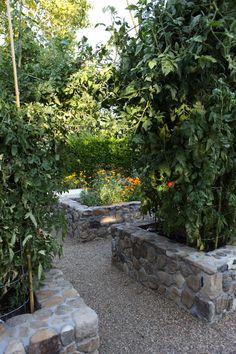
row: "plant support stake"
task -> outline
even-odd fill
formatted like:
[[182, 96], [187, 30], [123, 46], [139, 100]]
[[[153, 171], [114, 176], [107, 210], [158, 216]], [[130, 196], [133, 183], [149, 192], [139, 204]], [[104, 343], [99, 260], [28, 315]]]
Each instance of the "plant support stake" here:
[[[133, 22], [134, 29], [137, 35], [137, 33], [138, 33], [135, 22], [134, 17], [131, 10], [129, 9], [129, 13], [131, 18], [132, 24]], [[127, 6], [129, 7], [130, 5], [129, 0], [126, 0]]]
[[12, 24], [11, 15], [11, 11], [10, 4], [9, 0], [6, 0], [7, 14], [9, 26], [9, 33], [10, 39], [11, 53], [13, 69], [14, 84], [15, 88], [16, 104], [17, 108], [21, 107], [20, 106], [20, 97], [18, 81], [17, 72], [16, 62], [15, 55], [14, 40]]
[[33, 313], [34, 311], [34, 301], [33, 284], [32, 267], [31, 254], [28, 250], [27, 255], [27, 262], [28, 268], [29, 286], [29, 290], [30, 308], [30, 312]]

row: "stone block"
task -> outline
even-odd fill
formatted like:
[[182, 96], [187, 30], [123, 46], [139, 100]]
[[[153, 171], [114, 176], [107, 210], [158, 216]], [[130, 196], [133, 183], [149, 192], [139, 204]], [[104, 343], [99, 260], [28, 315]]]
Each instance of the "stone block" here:
[[31, 314], [21, 314], [23, 315], [19, 315], [11, 318], [6, 321], [6, 324], [10, 327], [14, 327], [19, 325], [23, 323], [26, 323], [32, 321], [33, 317], [33, 315]]
[[123, 266], [123, 272], [124, 270], [125, 274], [129, 275], [129, 268], [127, 263], [123, 263], [122, 268]]
[[159, 283], [161, 284], [165, 284], [166, 286], [170, 286], [174, 281], [172, 275], [171, 275], [166, 272], [162, 271], [158, 271], [157, 274], [158, 280], [159, 278]]
[[75, 325], [76, 337], [77, 340], [82, 340], [88, 337], [92, 337], [97, 335], [98, 329], [98, 318], [96, 312], [94, 311], [90, 308], [86, 306], [85, 305], [82, 309], [77, 311], [72, 315], [74, 320]]
[[52, 310], [51, 310], [47, 308], [43, 309], [41, 309], [37, 311], [34, 312], [33, 317], [36, 320], [45, 320], [49, 319], [52, 315], [53, 314]]
[[11, 340], [8, 345], [4, 353], [5, 354], [24, 354], [26, 353], [23, 345], [19, 340]]
[[137, 258], [135, 259], [139, 259], [141, 256], [140, 247], [137, 246], [139, 245], [134, 244], [133, 249], [133, 255]]
[[168, 258], [166, 256], [162, 255], [157, 255], [156, 261], [155, 264], [154, 269], [156, 269], [156, 271], [164, 269], [165, 266], [167, 262]]
[[91, 353], [95, 351], [99, 348], [100, 343], [99, 336], [96, 336], [96, 337], [83, 340], [83, 341], [78, 344], [78, 349], [80, 352], [87, 353]]
[[174, 274], [173, 277], [174, 282], [178, 288], [182, 288], [183, 287], [185, 283], [185, 279], [180, 272], [178, 272]]
[[42, 301], [51, 297], [55, 295], [56, 293], [56, 291], [55, 290], [51, 290], [47, 289], [49, 290], [40, 290], [35, 292], [36, 297], [37, 295], [37, 300], [40, 301]]
[[67, 289], [63, 291], [62, 295], [64, 296], [62, 297], [68, 298], [72, 298], [78, 295], [78, 292], [73, 288], [69, 289]]
[[158, 293], [161, 293], [159, 294], [164, 295], [166, 292], [166, 286], [162, 285], [159, 285], [158, 289]]
[[212, 301], [208, 301], [208, 299], [202, 297], [197, 295], [195, 298], [196, 312], [197, 316], [211, 323], [215, 315], [215, 306], [213, 302]]
[[215, 304], [216, 313], [219, 314], [221, 314], [228, 310], [230, 308], [230, 304], [232, 303], [231, 299], [232, 300], [227, 294], [225, 294], [216, 299]]
[[194, 298], [195, 294], [191, 292], [188, 288], [186, 288], [182, 291], [181, 298], [181, 303], [187, 307], [189, 309], [191, 309], [193, 305], [194, 301]]
[[74, 342], [75, 338], [74, 327], [70, 325], [65, 325], [67, 326], [63, 326], [63, 329], [62, 327], [60, 335], [61, 343], [64, 345], [62, 346], [67, 346], [72, 343]]
[[202, 281], [203, 285], [201, 291], [200, 290], [202, 297], [208, 297], [211, 299], [217, 298], [217, 297], [221, 295], [223, 291], [222, 284], [223, 280], [222, 277], [222, 273], [217, 273], [213, 275], [204, 274], [202, 277]]
[[141, 283], [145, 283], [147, 280], [147, 275], [145, 270], [142, 266], [138, 272], [138, 278]]
[[165, 271], [168, 273], [174, 274], [175, 273], [178, 271], [179, 267], [177, 263], [178, 262], [173, 261], [169, 259], [168, 258], [167, 263], [165, 267]]
[[7, 335], [7, 331], [5, 326], [4, 323], [5, 322], [0, 322], [0, 342], [4, 340], [4, 339]]
[[171, 299], [177, 304], [179, 305], [181, 300], [181, 291], [177, 288], [175, 286], [171, 286], [168, 290], [168, 294]]
[[198, 292], [200, 290], [201, 286], [201, 282], [199, 276], [195, 275], [191, 275], [187, 278], [186, 282], [189, 288], [195, 292]]
[[61, 348], [60, 354], [71, 354], [69, 353], [73, 354], [77, 351], [77, 347], [76, 342], [75, 342], [71, 343], [71, 344], [67, 346], [62, 349]]
[[192, 272], [190, 264], [183, 262], [181, 262], [180, 266], [180, 270], [182, 274], [185, 278], [192, 274]]
[[152, 263], [149, 262], [148, 259], [144, 258], [140, 258], [139, 260], [141, 267], [143, 267], [146, 273], [149, 274], [153, 274], [153, 267]]
[[139, 270], [141, 266], [140, 267], [140, 263], [138, 259], [134, 256], [132, 257], [133, 267], [137, 270]]
[[42, 302], [42, 307], [44, 308], [48, 308], [56, 306], [62, 304], [64, 302], [64, 298], [61, 296], [55, 296], [53, 297], [52, 297]]
[[155, 262], [156, 258], [156, 252], [155, 248], [151, 247], [147, 247], [147, 258], [148, 262], [152, 263]]
[[159, 281], [157, 277], [153, 275], [149, 275], [148, 277], [147, 275], [147, 281], [146, 286], [154, 290], [158, 289], [159, 283]]
[[143, 244], [142, 244], [138, 247], [140, 247], [140, 257], [145, 258], [147, 257], [147, 247]]
[[54, 330], [50, 329], [39, 329], [30, 339], [29, 350], [29, 354], [47, 354], [58, 353], [61, 347], [60, 343], [59, 336]]
[[[70, 298], [66, 300], [66, 304], [70, 307], [72, 307], [76, 309], [77, 309], [85, 305], [84, 301], [78, 294], [77, 297], [76, 297], [72, 299]], [[59, 305], [58, 310], [60, 307]]]

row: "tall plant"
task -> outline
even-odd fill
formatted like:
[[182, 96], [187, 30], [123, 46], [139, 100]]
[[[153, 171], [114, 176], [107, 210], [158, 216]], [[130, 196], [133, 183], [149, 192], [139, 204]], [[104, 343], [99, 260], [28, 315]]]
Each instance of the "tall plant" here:
[[[0, 205], [1, 209], [0, 218], [1, 233], [0, 238], [0, 258], [1, 262], [0, 273], [0, 281], [1, 289], [0, 298], [12, 288], [11, 284], [21, 273], [26, 266], [26, 254], [29, 250], [32, 256], [33, 269], [35, 280], [41, 278], [43, 270], [50, 267], [54, 255], [61, 254], [61, 247], [51, 233], [55, 225], [59, 225], [60, 215], [55, 207], [57, 199], [55, 192], [62, 190], [61, 183], [62, 178], [61, 171], [62, 161], [60, 157], [60, 142], [62, 138], [54, 122], [55, 116], [47, 108], [39, 105], [31, 105], [27, 108], [17, 109], [1, 102], [0, 125], [1, 125], [0, 138]], [[23, 283], [27, 282], [27, 279], [22, 279]]]
[[[88, 4], [86, 0], [80, 0], [76, 2], [66, 1], [67, 7], [63, 1], [55, 1], [57, 6], [52, 8], [51, 1], [13, 1], [7, 0], [10, 34], [9, 38], [6, 29], [5, 7], [0, 2], [0, 26], [3, 25], [4, 42], [0, 46], [0, 70], [1, 74], [0, 85], [1, 89], [0, 98], [0, 227], [0, 316], [4, 310], [6, 300], [10, 300], [10, 305], [17, 303], [27, 290], [26, 265], [28, 259], [28, 273], [31, 273], [31, 262], [35, 282], [41, 279], [44, 270], [51, 266], [53, 257], [62, 253], [62, 247], [51, 233], [58, 227], [62, 228], [64, 220], [56, 207], [58, 192], [62, 191], [63, 169], [64, 164], [63, 149], [65, 130], [58, 117], [58, 111], [55, 104], [55, 88], [50, 91], [51, 83], [59, 82], [58, 73], [60, 69], [59, 58], [66, 54], [63, 44], [63, 39], [68, 50], [67, 58], [71, 56], [71, 49], [77, 24], [84, 24]], [[43, 99], [42, 94], [39, 100], [32, 92], [32, 76], [49, 88], [45, 90], [47, 94], [51, 92], [50, 98]], [[51, 72], [45, 70], [50, 60], [50, 50], [57, 54], [57, 60]], [[20, 104], [16, 68], [20, 74], [20, 88], [23, 93], [22, 106]], [[10, 63], [9, 42], [11, 46], [11, 51], [14, 70], [15, 94], [13, 89], [12, 68]], [[10, 3], [14, 11], [14, 35], [11, 26]], [[17, 55], [15, 62], [14, 45], [14, 38]], [[67, 23], [63, 26], [64, 19], [68, 19]], [[48, 34], [52, 25], [54, 30]], [[36, 63], [38, 53], [40, 60]], [[74, 14], [69, 14], [72, 9]]]
[[170, 236], [176, 234], [187, 239], [188, 244], [202, 250], [214, 249], [228, 242], [236, 230], [236, 168], [235, 159], [236, 137], [236, 108], [235, 85], [236, 63], [236, 5], [234, 1], [202, 0], [192, 1], [180, 0], [154, 1], [140, 0], [137, 6], [132, 6], [139, 21], [139, 31], [137, 37], [130, 39], [127, 33], [125, 40], [119, 42], [121, 58], [118, 77], [122, 78], [121, 96], [122, 110], [130, 111], [134, 110], [137, 127], [136, 141], [141, 145], [142, 151], [141, 168], [145, 179], [143, 204], [145, 209], [153, 210], [157, 215], [158, 219], [163, 222], [164, 231]]

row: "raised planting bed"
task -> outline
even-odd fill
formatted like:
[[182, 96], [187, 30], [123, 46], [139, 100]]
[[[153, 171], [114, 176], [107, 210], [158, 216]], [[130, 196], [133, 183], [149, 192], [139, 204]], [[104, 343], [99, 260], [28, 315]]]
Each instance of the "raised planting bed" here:
[[79, 194], [73, 193], [64, 194], [60, 198], [60, 205], [65, 211], [68, 222], [68, 236], [74, 237], [79, 241], [83, 242], [92, 240], [96, 238], [104, 238], [111, 235], [111, 225], [119, 223], [130, 222], [137, 220], [142, 220], [144, 217], [141, 212], [140, 207], [140, 202], [129, 202], [116, 204], [105, 206], [98, 206], [90, 207], [83, 205], [79, 202]]
[[112, 261], [130, 276], [141, 283], [145, 286], [165, 294], [174, 301], [177, 305], [198, 318], [210, 322], [217, 321], [225, 314], [236, 310], [236, 245], [229, 245], [217, 250], [206, 253], [197, 251], [183, 244], [171, 241], [167, 238], [156, 233], [145, 230], [148, 224], [138, 222], [130, 225], [114, 225], [111, 230], [112, 234]]
[[26, 314], [13, 317], [4, 322], [0, 322], [0, 354], [11, 354], [61, 354], [72, 353], [77, 354], [87, 353], [98, 354], [99, 343], [98, 328], [98, 318], [96, 313], [85, 304], [83, 300], [72, 286], [70, 282], [65, 280], [61, 271], [54, 268], [46, 274], [44, 285], [35, 294], [36, 301], [39, 309], [32, 314]]

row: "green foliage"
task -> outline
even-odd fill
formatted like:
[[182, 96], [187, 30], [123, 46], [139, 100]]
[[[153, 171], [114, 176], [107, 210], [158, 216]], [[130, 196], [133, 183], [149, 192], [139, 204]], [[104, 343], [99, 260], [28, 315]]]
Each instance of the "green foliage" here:
[[[61, 218], [55, 207], [57, 200], [56, 193], [62, 190], [62, 181], [64, 177], [66, 159], [64, 138], [66, 134], [63, 115], [60, 110], [64, 96], [63, 90], [70, 75], [79, 68], [75, 59], [76, 31], [87, 24], [87, 13], [89, 6], [87, 0], [55, 0], [51, 1], [19, 0], [10, 0], [11, 5], [17, 68], [19, 81], [21, 104], [22, 108], [17, 112], [14, 107], [15, 100], [6, 9], [5, 1], [0, 1], [0, 32], [4, 40], [0, 47], [0, 201], [0, 227], [1, 231], [0, 240], [0, 297], [2, 306], [2, 296], [9, 297], [22, 294], [27, 286], [27, 279], [16, 281], [26, 266], [25, 261], [26, 251], [31, 253], [35, 281], [41, 277], [44, 269], [50, 267], [53, 257], [62, 252], [61, 247], [51, 233], [54, 227], [61, 225]], [[14, 281], [14, 290], [10, 287]], [[11, 299], [11, 303], [18, 299]]]
[[[85, 27], [88, 23], [87, 14], [90, 6], [87, 0], [39, 0], [41, 1], [33, 0], [11, 0], [10, 4], [14, 18], [14, 25], [20, 25], [21, 32], [28, 28], [30, 28], [34, 35], [36, 37], [42, 42], [51, 42], [52, 39], [59, 38], [71, 38], [75, 33], [78, 28]], [[4, 34], [7, 32], [6, 20], [5, 17], [6, 5], [4, 0], [0, 0], [0, 16], [1, 22], [5, 25], [2, 29]]]
[[140, 199], [140, 182], [138, 177], [133, 178], [129, 177], [125, 177], [121, 174], [116, 171], [111, 171], [99, 170], [96, 175], [91, 184], [91, 188], [85, 190], [81, 192], [80, 199], [81, 203], [88, 206], [101, 205], [108, 205], [122, 202], [135, 201]]
[[[56, 125], [54, 113], [50, 108], [39, 105], [30, 105], [17, 111], [15, 107], [9, 106], [1, 102], [0, 117], [0, 207], [0, 227], [1, 231], [0, 240], [0, 298], [7, 293], [11, 287], [11, 282], [20, 276], [22, 271], [26, 266], [26, 252], [30, 252], [32, 256], [33, 269], [35, 280], [40, 279], [44, 270], [50, 267], [53, 258], [56, 254], [60, 255], [62, 251], [61, 247], [51, 233], [55, 225], [60, 226], [62, 220], [60, 214], [55, 206], [57, 202], [56, 192], [61, 191], [63, 158], [61, 158], [62, 138], [61, 128]], [[23, 278], [24, 284], [28, 280]]]
[[[230, 241], [231, 236], [236, 233], [236, 216], [235, 212], [236, 192], [235, 165], [236, 131], [235, 119], [236, 29], [235, 21], [236, 5], [234, 1], [200, 0], [196, 1], [172, 0], [155, 2], [147, 0], [140, 0], [136, 8], [136, 15], [139, 21], [139, 30], [137, 38], [129, 38], [128, 33], [120, 45], [121, 58], [117, 81], [122, 82], [120, 90], [120, 110], [127, 114], [129, 110], [136, 109], [134, 120], [138, 126], [135, 141], [141, 146], [142, 156], [140, 162], [145, 181], [143, 189], [144, 197], [143, 204], [145, 209], [153, 210], [163, 222], [165, 232], [169, 235], [178, 233], [187, 238], [187, 243], [201, 250], [207, 250], [215, 248]], [[172, 181], [171, 188], [167, 183]]]
[[134, 165], [134, 161], [131, 146], [127, 137], [121, 138], [107, 137], [102, 135], [98, 136], [88, 134], [85, 136], [70, 136], [68, 143], [68, 153], [71, 159], [70, 170], [79, 172], [80, 171], [84, 172], [87, 178], [94, 177], [97, 170], [101, 168], [110, 169], [121, 169], [125, 175], [129, 175], [132, 171]]

